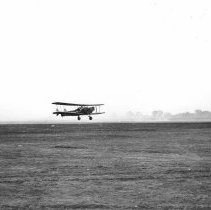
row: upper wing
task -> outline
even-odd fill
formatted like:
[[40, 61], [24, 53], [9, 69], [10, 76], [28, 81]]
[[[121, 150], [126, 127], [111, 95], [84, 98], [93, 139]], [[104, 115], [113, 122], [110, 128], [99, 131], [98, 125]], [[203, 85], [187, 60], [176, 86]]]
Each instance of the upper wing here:
[[105, 104], [80, 104], [70, 103], [58, 102], [54, 102], [51, 104], [59, 105], [72, 106], [100, 106]]

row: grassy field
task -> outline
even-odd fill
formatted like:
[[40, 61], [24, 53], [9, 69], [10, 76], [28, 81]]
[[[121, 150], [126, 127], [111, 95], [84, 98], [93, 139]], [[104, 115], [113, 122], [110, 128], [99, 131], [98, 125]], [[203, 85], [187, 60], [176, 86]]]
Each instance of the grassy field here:
[[110, 124], [99, 124], [33, 125], [0, 125], [0, 209], [211, 209], [211, 123], [116, 123]]

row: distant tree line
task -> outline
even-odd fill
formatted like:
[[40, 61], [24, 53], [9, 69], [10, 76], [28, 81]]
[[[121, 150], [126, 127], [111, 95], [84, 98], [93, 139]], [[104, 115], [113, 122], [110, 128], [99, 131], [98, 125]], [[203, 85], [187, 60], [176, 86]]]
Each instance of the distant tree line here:
[[209, 111], [204, 111], [196, 109], [195, 112], [191, 113], [192, 112], [187, 112], [175, 114], [168, 113], [161, 110], [156, 110], [151, 113], [151, 115], [143, 115], [142, 113], [138, 112], [133, 112], [131, 111], [127, 112], [124, 118], [124, 120], [137, 121], [141, 120], [146, 121], [211, 121], [211, 112]]

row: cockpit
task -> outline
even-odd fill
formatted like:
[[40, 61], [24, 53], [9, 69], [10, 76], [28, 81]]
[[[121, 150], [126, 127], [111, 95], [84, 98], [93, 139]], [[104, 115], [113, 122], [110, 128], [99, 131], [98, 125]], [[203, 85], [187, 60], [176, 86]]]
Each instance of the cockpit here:
[[79, 107], [75, 110], [73, 111], [80, 112], [83, 108], [83, 107]]

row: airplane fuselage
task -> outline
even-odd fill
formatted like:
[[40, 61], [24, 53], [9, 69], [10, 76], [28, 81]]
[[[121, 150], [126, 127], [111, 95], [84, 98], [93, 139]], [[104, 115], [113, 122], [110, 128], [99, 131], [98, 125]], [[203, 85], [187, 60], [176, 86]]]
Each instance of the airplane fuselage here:
[[63, 111], [58, 111], [54, 112], [54, 114], [64, 116], [76, 116], [85, 115], [89, 115], [93, 113], [94, 109], [94, 107], [80, 107], [76, 109], [77, 110], [62, 112]]

